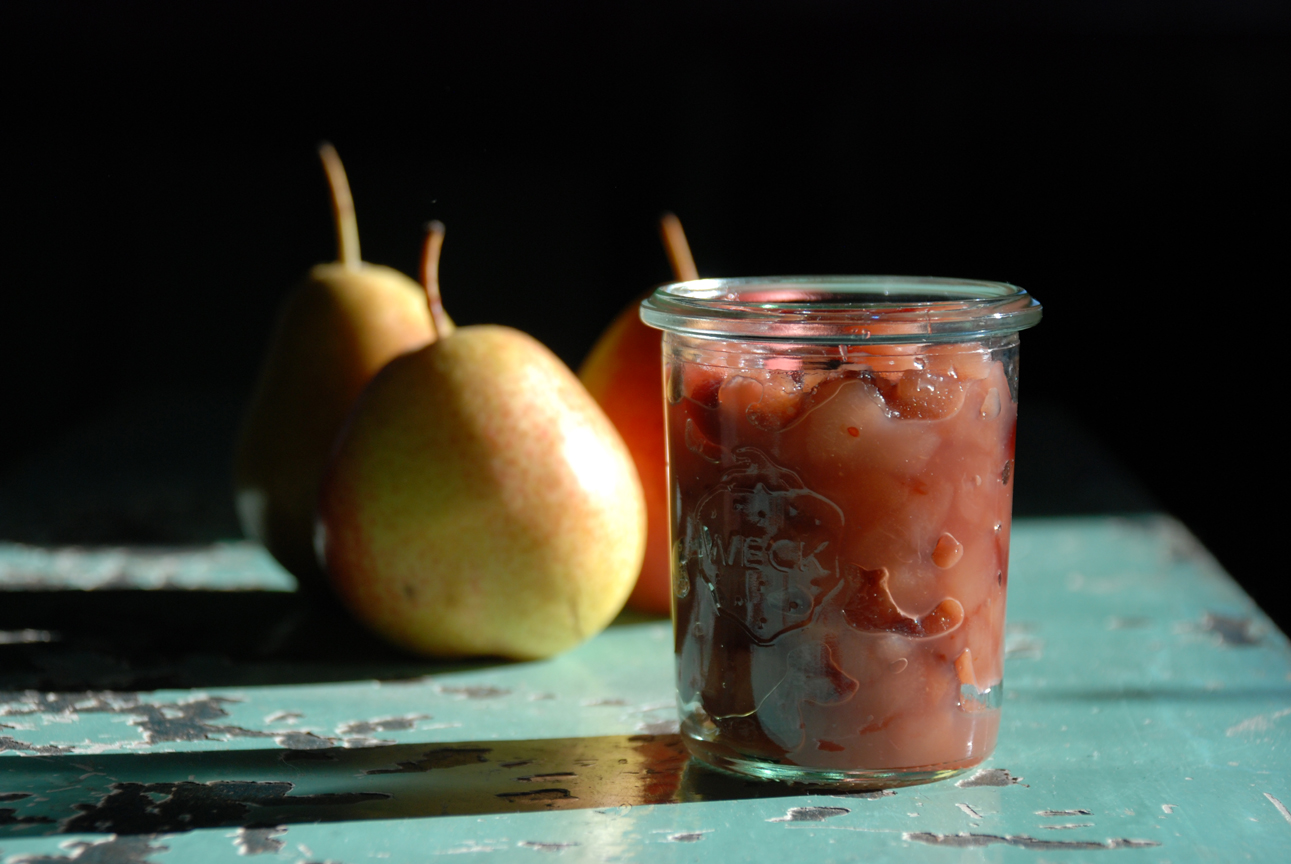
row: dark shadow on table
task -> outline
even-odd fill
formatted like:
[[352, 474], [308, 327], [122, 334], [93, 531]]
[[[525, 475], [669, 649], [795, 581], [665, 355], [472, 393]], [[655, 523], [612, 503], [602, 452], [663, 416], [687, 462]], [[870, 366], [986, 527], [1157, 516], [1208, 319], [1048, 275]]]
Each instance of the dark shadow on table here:
[[130, 590], [0, 591], [0, 690], [140, 690], [402, 679], [496, 665], [505, 660], [440, 661], [411, 657], [376, 639], [335, 605], [309, 600], [295, 593], [266, 591]]
[[686, 802], [828, 794], [848, 799], [882, 798], [893, 791], [845, 792], [742, 779], [714, 771], [690, 761], [677, 735], [638, 735], [538, 740], [403, 744], [357, 749], [282, 750], [268, 749], [192, 753], [41, 756], [8, 760], [0, 786], [0, 819], [10, 837], [69, 833], [157, 834], [218, 827], [262, 828], [301, 823], [657, 805]]

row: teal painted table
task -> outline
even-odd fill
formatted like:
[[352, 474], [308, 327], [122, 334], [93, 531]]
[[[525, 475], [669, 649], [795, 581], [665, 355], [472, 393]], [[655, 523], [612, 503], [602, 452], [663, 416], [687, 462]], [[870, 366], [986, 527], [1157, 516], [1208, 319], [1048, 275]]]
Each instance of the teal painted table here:
[[258, 547], [239, 543], [199, 549], [54, 550], [0, 544], [0, 862], [108, 864], [228, 862], [425, 862], [460, 853], [471, 860], [658, 861], [1170, 861], [1291, 861], [1291, 651], [1288, 642], [1180, 525], [1162, 517], [1019, 521], [1014, 530], [1004, 719], [998, 751], [983, 769], [940, 784], [847, 795], [746, 782], [688, 765], [675, 734], [669, 626], [665, 621], [624, 618], [592, 642], [549, 662], [436, 664], [407, 660], [373, 643], [331, 613], [299, 607], [287, 578]]

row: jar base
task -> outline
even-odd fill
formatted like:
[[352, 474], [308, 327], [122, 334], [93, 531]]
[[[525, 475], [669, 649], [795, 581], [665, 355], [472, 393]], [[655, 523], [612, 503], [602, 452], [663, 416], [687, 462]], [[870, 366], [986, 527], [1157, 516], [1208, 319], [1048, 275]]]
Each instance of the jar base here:
[[728, 774], [776, 782], [862, 791], [901, 787], [936, 782], [959, 775], [981, 764], [989, 754], [975, 755], [965, 759], [936, 765], [897, 769], [831, 769], [782, 763], [748, 757], [713, 742], [691, 738], [683, 734], [682, 741], [692, 758], [708, 767]]

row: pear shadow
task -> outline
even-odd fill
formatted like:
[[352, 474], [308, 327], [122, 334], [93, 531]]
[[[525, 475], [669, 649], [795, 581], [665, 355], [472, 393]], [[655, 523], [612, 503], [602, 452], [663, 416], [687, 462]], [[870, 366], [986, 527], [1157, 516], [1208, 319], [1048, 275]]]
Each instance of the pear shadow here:
[[154, 834], [223, 827], [258, 828], [303, 823], [529, 812], [801, 795], [822, 790], [733, 777], [692, 762], [677, 735], [640, 735], [533, 740], [403, 744], [361, 749], [280, 750], [270, 749], [191, 753], [39, 756], [8, 760], [0, 787], [0, 823], [11, 837], [81, 833]]
[[57, 691], [185, 689], [211, 687], [323, 683], [366, 679], [396, 680], [510, 664], [500, 657], [463, 661], [432, 660], [410, 656], [381, 641], [358, 624], [335, 601], [282, 591], [247, 591], [94, 589], [0, 591], [0, 689]]

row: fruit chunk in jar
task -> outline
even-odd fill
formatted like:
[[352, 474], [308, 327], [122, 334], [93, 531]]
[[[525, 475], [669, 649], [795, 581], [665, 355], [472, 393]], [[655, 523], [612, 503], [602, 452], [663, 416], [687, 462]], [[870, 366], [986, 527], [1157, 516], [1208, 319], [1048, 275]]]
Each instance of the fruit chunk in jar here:
[[829, 364], [819, 351], [765, 358], [759, 368], [733, 368], [720, 346], [706, 353], [695, 341], [669, 355], [667, 376], [676, 642], [682, 729], [693, 752], [710, 762], [734, 759], [842, 772], [922, 772], [967, 768], [983, 760], [994, 747], [998, 726], [1016, 408], [1010, 376], [1017, 345], [867, 346]]

